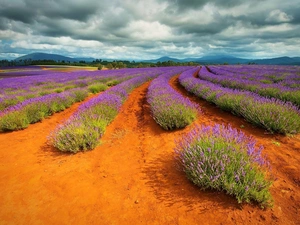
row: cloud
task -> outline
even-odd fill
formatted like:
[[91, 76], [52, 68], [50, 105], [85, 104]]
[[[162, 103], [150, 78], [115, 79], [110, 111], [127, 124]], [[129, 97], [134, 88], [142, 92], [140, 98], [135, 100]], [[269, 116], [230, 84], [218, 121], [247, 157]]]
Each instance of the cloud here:
[[124, 28], [125, 32], [128, 32], [128, 36], [134, 39], [141, 40], [147, 40], [151, 41], [160, 40], [167, 40], [172, 37], [171, 30], [168, 26], [160, 24], [160, 23], [156, 21], [154, 22], [149, 22], [140, 20], [138, 21], [134, 21], [129, 24], [128, 27]]
[[[0, 49], [9, 57], [15, 54], [26, 54], [35, 51], [42, 51], [73, 56], [89, 56], [99, 58], [117, 58], [148, 59], [167, 55], [180, 58], [185, 57], [199, 57], [206, 54], [225, 54], [243, 57], [279, 56], [283, 54], [295, 56], [300, 52], [299, 42], [300, 36], [300, 12], [299, 0], [282, 1], [278, 0], [225, 0], [151, 0], [147, 1], [137, 0], [99, 0], [63, 0], [42, 1], [38, 0], [2, 0], [0, 7]], [[273, 45], [277, 50], [269, 50]]]
[[272, 11], [271, 11], [266, 19], [267, 22], [271, 22], [282, 23], [290, 22], [293, 18], [293, 17], [288, 15], [284, 12], [281, 11], [277, 9]]

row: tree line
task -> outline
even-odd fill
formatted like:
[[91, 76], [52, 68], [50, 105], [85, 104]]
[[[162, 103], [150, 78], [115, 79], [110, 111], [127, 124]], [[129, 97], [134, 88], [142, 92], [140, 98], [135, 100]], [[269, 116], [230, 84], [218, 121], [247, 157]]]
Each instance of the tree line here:
[[24, 60], [17, 60], [19, 61], [14, 60], [8, 61], [10, 60], [0, 60], [0, 66], [3, 67], [21, 66], [40, 65], [57, 65], [80, 66], [89, 66], [96, 67], [100, 70], [104, 68], [110, 69], [133, 68], [156, 67], [181, 66], [190, 66], [199, 65], [198, 63], [192, 62], [175, 62], [170, 60], [161, 62], [159, 61], [155, 63], [147, 62], [140, 62], [124, 60], [118, 60], [108, 61], [100, 59], [97, 59], [91, 62], [82, 61], [74, 62], [62, 60], [34, 60], [26, 59]]

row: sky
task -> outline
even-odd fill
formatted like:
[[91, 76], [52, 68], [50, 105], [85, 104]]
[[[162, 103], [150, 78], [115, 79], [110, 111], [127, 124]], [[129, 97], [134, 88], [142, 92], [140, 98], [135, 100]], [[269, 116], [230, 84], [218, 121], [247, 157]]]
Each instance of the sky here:
[[31, 53], [36, 52], [59, 54], [71, 57], [91, 57], [99, 59], [124, 59], [133, 60], [154, 59], [164, 56], [168, 56], [176, 58], [197, 58], [209, 55], [227, 55], [244, 58], [268, 58], [284, 56], [300, 56], [300, 0], [160, 0], [41, 0], [0, 0], [0, 59], [11, 59]]

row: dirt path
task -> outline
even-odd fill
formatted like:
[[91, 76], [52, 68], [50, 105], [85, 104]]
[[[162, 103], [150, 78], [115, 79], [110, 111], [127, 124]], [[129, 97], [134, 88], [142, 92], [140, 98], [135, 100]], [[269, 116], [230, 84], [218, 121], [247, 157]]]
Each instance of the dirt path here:
[[[0, 203], [0, 224], [185, 224], [300, 224], [299, 214], [300, 202], [299, 183], [300, 155], [300, 136], [290, 137], [276, 136], [265, 134], [263, 130], [253, 127], [241, 119], [221, 111], [214, 106], [192, 97], [202, 108], [204, 112], [194, 124], [184, 129], [171, 132], [166, 132], [157, 125], [150, 116], [150, 110], [145, 97], [149, 82], [133, 91], [113, 123], [109, 125], [102, 139], [102, 144], [92, 151], [71, 155], [58, 152], [46, 143], [46, 136], [64, 119], [70, 116], [78, 106], [78, 104], [63, 112], [55, 115], [41, 123], [32, 125], [26, 130], [4, 134], [0, 134], [0, 184], [1, 188]], [[189, 130], [197, 123], [211, 124], [216, 122], [221, 123], [230, 123], [235, 127], [244, 126], [243, 131], [256, 137], [259, 143], [263, 144], [273, 166], [273, 171], [278, 179], [271, 190], [275, 200], [275, 205], [273, 209], [264, 210], [252, 205], [238, 205], [235, 199], [222, 193], [210, 191], [201, 191], [189, 182], [178, 168], [173, 156], [174, 140]], [[171, 80], [171, 85], [184, 94], [187, 93], [177, 84], [177, 77]]]

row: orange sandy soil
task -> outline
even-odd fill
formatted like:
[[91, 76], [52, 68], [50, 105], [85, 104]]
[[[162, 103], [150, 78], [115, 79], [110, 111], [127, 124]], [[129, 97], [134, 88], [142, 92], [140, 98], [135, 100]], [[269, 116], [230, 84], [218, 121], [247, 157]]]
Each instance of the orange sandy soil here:
[[[198, 103], [201, 107], [203, 112], [193, 124], [185, 129], [169, 132], [159, 127], [150, 116], [150, 110], [145, 98], [149, 82], [133, 91], [125, 103], [116, 119], [108, 126], [99, 146], [92, 151], [75, 154], [66, 154], [59, 152], [48, 144], [46, 138], [55, 127], [72, 114], [78, 107], [79, 103], [64, 111], [56, 114], [40, 123], [32, 125], [26, 130], [0, 134], [0, 185], [1, 189], [0, 202], [0, 224], [145, 224], [300, 224], [300, 172], [300, 135], [289, 137], [268, 134], [262, 129], [254, 127], [242, 119], [220, 110], [216, 107], [206, 102], [189, 95], [189, 98]], [[179, 170], [174, 157], [174, 139], [189, 131], [196, 124], [213, 124], [216, 123], [229, 123], [234, 127], [243, 130], [246, 134], [254, 136], [258, 143], [264, 145], [266, 153], [272, 165], [272, 172], [277, 179], [272, 185], [271, 192], [274, 198], [274, 208], [264, 210], [255, 205], [245, 204], [238, 204], [234, 198], [221, 192], [209, 191], [202, 191], [187, 180], [183, 172]], [[178, 84], [177, 76], [171, 80], [172, 86], [181, 93], [188, 95]]]

